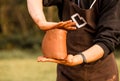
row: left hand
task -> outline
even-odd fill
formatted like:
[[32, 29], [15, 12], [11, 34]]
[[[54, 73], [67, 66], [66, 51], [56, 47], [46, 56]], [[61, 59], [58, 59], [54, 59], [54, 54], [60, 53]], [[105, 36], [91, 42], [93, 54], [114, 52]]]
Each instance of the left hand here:
[[82, 59], [81, 55], [74, 55], [74, 56], [71, 54], [69, 54], [66, 58], [66, 59], [61, 60], [57, 59], [47, 58], [43, 56], [39, 56], [37, 60], [39, 62], [52, 62], [61, 64], [69, 66], [75, 66], [83, 63], [83, 59]]

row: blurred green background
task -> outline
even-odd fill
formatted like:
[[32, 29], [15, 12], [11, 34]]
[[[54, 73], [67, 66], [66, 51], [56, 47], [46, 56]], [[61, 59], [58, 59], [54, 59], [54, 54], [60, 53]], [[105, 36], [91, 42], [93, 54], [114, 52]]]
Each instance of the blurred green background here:
[[[42, 54], [40, 49], [41, 45], [41, 41], [44, 35], [44, 32], [40, 30], [39, 29], [33, 21], [30, 16], [28, 12], [26, 4], [26, 0], [0, 0], [0, 81], [55, 81], [56, 75], [56, 64], [54, 63], [38, 63], [37, 61], [37, 57]], [[44, 10], [47, 20], [50, 21], [59, 21], [58, 17], [57, 16], [57, 11], [56, 7], [52, 7], [46, 8], [44, 6]], [[120, 50], [119, 52], [120, 46], [116, 49], [115, 53], [116, 59], [118, 66], [119, 70], [120, 68]], [[119, 72], [120, 74], [120, 71]]]

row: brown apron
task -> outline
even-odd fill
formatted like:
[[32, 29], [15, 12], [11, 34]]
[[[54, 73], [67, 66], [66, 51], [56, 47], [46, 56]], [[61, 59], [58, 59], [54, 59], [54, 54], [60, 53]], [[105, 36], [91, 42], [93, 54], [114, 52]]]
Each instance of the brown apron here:
[[[118, 81], [118, 73], [116, 64], [113, 52], [112, 54], [110, 54], [106, 57], [99, 60], [95, 62], [87, 64], [83, 64], [75, 66], [72, 67], [59, 64], [58, 63], [57, 72], [57, 81]], [[78, 13], [87, 21], [87, 25], [74, 31], [68, 31], [67, 34], [67, 50], [68, 54], [72, 54], [74, 55], [78, 53], [87, 49], [93, 45], [93, 40], [95, 36], [97, 19], [97, 12], [96, 10], [98, 2], [97, 4], [97, 1], [93, 7], [94, 8], [88, 9], [82, 9], [78, 7], [75, 3], [70, 0], [64, 0], [63, 15], [62, 19], [65, 20], [69, 20], [72, 14]]]

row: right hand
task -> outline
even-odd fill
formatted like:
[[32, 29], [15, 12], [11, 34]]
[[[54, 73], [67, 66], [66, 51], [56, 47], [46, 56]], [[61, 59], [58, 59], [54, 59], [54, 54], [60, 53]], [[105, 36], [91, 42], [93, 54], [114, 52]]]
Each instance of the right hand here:
[[63, 21], [57, 23], [55, 22], [43, 22], [39, 23], [39, 27], [41, 30], [45, 30], [45, 31], [50, 29], [59, 28], [65, 29], [68, 30], [76, 30], [75, 23], [70, 20], [66, 21], [63, 22]]
[[59, 25], [58, 28], [62, 28], [68, 30], [76, 30], [76, 25], [73, 21], [72, 23], [72, 20], [67, 20], [69, 21], [64, 21], [62, 25], [61, 23], [60, 27]]

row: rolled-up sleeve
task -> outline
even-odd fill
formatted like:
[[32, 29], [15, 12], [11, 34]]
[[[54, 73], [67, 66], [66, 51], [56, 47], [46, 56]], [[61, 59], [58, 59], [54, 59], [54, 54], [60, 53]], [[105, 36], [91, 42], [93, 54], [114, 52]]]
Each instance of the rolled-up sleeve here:
[[99, 20], [98, 19], [97, 30], [97, 34], [95, 39], [94, 42], [99, 45], [104, 49], [105, 55], [107, 55], [114, 51], [116, 47], [116, 46], [120, 45], [120, 0], [102, 0], [107, 2], [101, 3], [101, 5], [102, 5], [100, 9]]
[[43, 0], [43, 5], [46, 6], [50, 6], [57, 5], [62, 3], [62, 0]]

